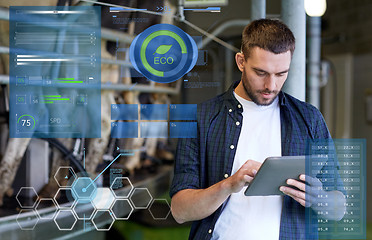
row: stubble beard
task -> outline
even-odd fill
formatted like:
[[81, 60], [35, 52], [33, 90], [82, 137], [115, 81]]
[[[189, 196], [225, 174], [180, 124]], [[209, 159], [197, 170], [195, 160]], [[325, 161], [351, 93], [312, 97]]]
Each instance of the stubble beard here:
[[[271, 105], [277, 96], [281, 89], [279, 91], [273, 90], [275, 91], [271, 91], [267, 89], [263, 90], [258, 90], [254, 92], [250, 86], [246, 82], [247, 77], [245, 76], [243, 76], [241, 80], [246, 93], [251, 100], [256, 104], [259, 106], [266, 106]], [[274, 94], [274, 95], [271, 99], [267, 100], [262, 100], [261, 102], [260, 95], [262, 93]], [[245, 75], [244, 72], [243, 74]]]

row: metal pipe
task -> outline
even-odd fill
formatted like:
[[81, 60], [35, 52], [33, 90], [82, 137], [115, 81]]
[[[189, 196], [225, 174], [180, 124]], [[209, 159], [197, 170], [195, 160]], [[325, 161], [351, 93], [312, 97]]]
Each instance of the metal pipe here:
[[184, 9], [184, 0], [179, 0], [178, 3], [178, 9], [179, 19], [180, 21], [184, 21], [185, 20]]
[[306, 16], [304, 8], [304, 1], [294, 0], [282, 0], [281, 10], [281, 14], [283, 22], [291, 29], [296, 39], [296, 49], [293, 55], [289, 73], [285, 84], [283, 88], [284, 91], [301, 100], [305, 102], [306, 90], [306, 80], [305, 76], [306, 58]]
[[0, 53], [10, 54], [9, 53], [9, 47], [1, 46], [0, 47]]
[[9, 9], [4, 7], [0, 7], [0, 19], [3, 20], [9, 20]]
[[308, 47], [307, 52], [307, 84], [308, 102], [318, 108], [320, 107], [320, 82], [321, 48], [321, 17], [308, 17], [307, 20], [308, 25], [307, 32]]
[[9, 76], [5, 75], [0, 75], [0, 84], [9, 84]]
[[251, 0], [251, 21], [259, 19], [267, 17], [266, 16], [266, 0]]
[[[238, 19], [234, 20], [231, 20], [227, 21], [216, 28], [210, 35], [217, 36], [228, 28], [233, 27], [243, 27], [250, 23], [250, 20], [246, 19]], [[208, 43], [212, 41], [212, 39], [211, 38], [207, 38], [200, 42], [198, 44], [198, 48], [201, 49], [205, 47]]]
[[133, 68], [133, 66], [130, 61], [124, 60], [115, 60], [106, 58], [102, 58], [101, 61], [101, 63], [114, 65], [118, 65], [130, 68]]
[[179, 93], [177, 89], [175, 88], [169, 87], [165, 87], [153, 86], [141, 84], [132, 85], [128, 84], [101, 84], [101, 89], [104, 90], [126, 91], [135, 91], [153, 93], [164, 93], [172, 95], [175, 95]]
[[117, 32], [119, 31], [103, 28], [101, 30], [101, 38], [104, 39], [111, 40], [115, 42], [118, 41], [125, 43], [131, 43], [136, 36], [131, 35], [127, 33]]

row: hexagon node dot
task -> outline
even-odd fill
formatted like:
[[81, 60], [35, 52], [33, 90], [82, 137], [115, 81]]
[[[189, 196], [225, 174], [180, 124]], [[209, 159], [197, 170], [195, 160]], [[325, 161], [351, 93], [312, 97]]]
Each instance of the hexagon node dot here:
[[38, 197], [38, 195], [37, 193], [33, 187], [21, 187], [16, 196], [16, 199], [19, 204], [21, 208], [34, 208], [34, 205], [35, 207], [37, 201], [33, 199], [35, 195], [37, 200]]
[[71, 187], [73, 183], [76, 179], [77, 178], [75, 173], [72, 167], [59, 167], [54, 176], [54, 178], [57, 183], [59, 187]]
[[72, 211], [73, 210], [69, 210], [65, 209], [67, 210], [59, 210], [54, 219], [54, 221], [56, 224], [59, 230], [67, 231], [72, 230], [75, 225], [77, 221], [77, 220], [75, 216]]
[[170, 213], [170, 206], [167, 200], [165, 199], [154, 199], [151, 204], [149, 208], [149, 211], [152, 216], [154, 219], [155, 220], [166, 220], [168, 217]]
[[[128, 177], [116, 177], [112, 183], [110, 187], [117, 199], [118, 198], [128, 198], [134, 187]], [[119, 191], [114, 191], [117, 190]], [[119, 189], [121, 190], [118, 190]]]
[[94, 205], [91, 201], [84, 200], [78, 199], [80, 200], [77, 200], [75, 205], [73, 209], [75, 213], [75, 214], [79, 220], [90, 220], [95, 210], [95, 206]]
[[[108, 210], [97, 210], [94, 215], [92, 219], [92, 221], [97, 231], [109, 231], [111, 228], [115, 220], [112, 213]], [[101, 223], [106, 223], [102, 226], [100, 226], [96, 224], [100, 224]]]
[[[53, 219], [58, 209], [57, 208], [55, 201], [51, 198], [41, 198], [38, 202], [35, 209], [41, 220], [42, 219]], [[43, 213], [45, 208], [49, 208], [48, 209], [46, 213]], [[54, 208], [53, 209], [51, 212], [50, 208]]]
[[111, 210], [116, 220], [128, 220], [134, 209], [130, 203], [131, 202], [127, 199], [116, 199], [114, 203], [111, 208]]
[[132, 192], [130, 199], [132, 204], [135, 208], [136, 209], [147, 209], [149, 206], [152, 200], [152, 197], [147, 188], [135, 188]]
[[[16, 219], [17, 222], [19, 226], [22, 230], [33, 230], [38, 222], [39, 220], [39, 218], [37, 214], [34, 210], [30, 209], [21, 209]], [[27, 216], [27, 217], [25, 216], [26, 214]]]
[[93, 182], [91, 178], [87, 177], [81, 177], [77, 178], [72, 186], [72, 188], [74, 191], [76, 195], [76, 199], [92, 200], [95, 197], [97, 188], [94, 182]]

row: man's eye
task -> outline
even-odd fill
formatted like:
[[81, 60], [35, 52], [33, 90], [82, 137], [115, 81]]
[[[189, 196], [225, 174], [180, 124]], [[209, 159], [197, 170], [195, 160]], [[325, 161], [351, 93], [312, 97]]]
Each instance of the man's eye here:
[[276, 76], [281, 77], [285, 76], [286, 73], [280, 73], [276, 74]]
[[255, 73], [259, 76], [265, 76], [267, 74], [262, 72], [261, 72], [257, 72]]

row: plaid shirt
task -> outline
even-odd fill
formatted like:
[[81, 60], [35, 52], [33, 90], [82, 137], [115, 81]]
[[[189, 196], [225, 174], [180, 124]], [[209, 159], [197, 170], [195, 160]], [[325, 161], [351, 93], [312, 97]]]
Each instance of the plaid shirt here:
[[[230, 175], [242, 125], [236, 125], [237, 120], [242, 123], [242, 107], [233, 95], [233, 91], [240, 81], [230, 87], [228, 91], [212, 99], [198, 105], [197, 121], [198, 125], [198, 134], [197, 138], [180, 139], [177, 148], [177, 155], [174, 168], [174, 177], [170, 191], [171, 197], [180, 190], [187, 189], [204, 189], [222, 180]], [[320, 139], [331, 138], [325, 122], [320, 112], [311, 105], [298, 100], [284, 92], [280, 92], [279, 97], [281, 126], [282, 156], [289, 156], [305, 155], [307, 142], [310, 139]], [[308, 239], [310, 230], [306, 229], [305, 218], [305, 208], [288, 196], [284, 196], [279, 239]], [[208, 217], [193, 223], [189, 239], [210, 239], [216, 222], [222, 211], [222, 206]], [[317, 234], [311, 234], [313, 238], [317, 239]]]

